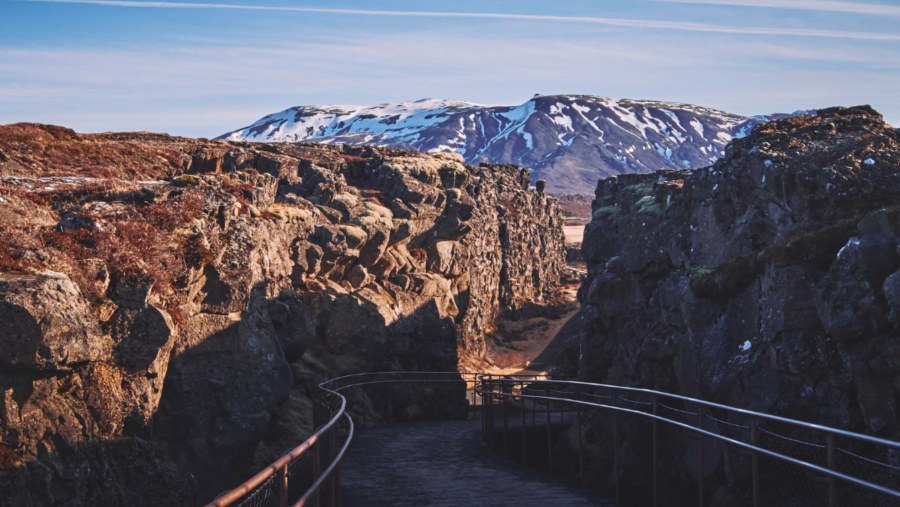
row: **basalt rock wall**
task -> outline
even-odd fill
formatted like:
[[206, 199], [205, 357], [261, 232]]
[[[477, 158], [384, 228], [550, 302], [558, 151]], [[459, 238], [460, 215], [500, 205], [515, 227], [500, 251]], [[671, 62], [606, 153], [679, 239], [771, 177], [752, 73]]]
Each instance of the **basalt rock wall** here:
[[[579, 376], [586, 379], [669, 391], [741, 407], [897, 439], [900, 435], [897, 404], [900, 391], [900, 255], [900, 132], [885, 124], [881, 116], [867, 107], [823, 109], [816, 114], [761, 124], [749, 137], [730, 143], [724, 158], [712, 167], [692, 172], [668, 171], [644, 175], [625, 175], [599, 181], [582, 249], [590, 272], [580, 292], [582, 328], [577, 344]], [[718, 501], [727, 506], [734, 484], [719, 482]], [[707, 475], [724, 465], [723, 456], [707, 456]], [[698, 469], [688, 455], [680, 462], [689, 475]]]
[[[307, 436], [312, 424], [311, 394], [319, 381], [341, 374], [390, 370], [447, 371], [489, 361], [483, 335], [499, 312], [552, 296], [564, 266], [561, 216], [555, 200], [528, 188], [528, 173], [511, 166], [470, 167], [456, 157], [384, 149], [289, 145], [251, 145], [143, 134], [80, 135], [58, 127], [15, 125], [0, 128], [0, 223], [5, 240], [0, 253], [0, 505], [195, 504], [209, 499]], [[395, 408], [407, 416], [442, 407], [409, 405]]]

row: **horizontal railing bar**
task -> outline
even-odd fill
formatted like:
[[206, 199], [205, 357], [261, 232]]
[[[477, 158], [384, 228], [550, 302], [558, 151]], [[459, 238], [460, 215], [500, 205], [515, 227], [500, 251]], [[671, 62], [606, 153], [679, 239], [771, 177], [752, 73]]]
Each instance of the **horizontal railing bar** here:
[[[368, 382], [362, 382], [354, 384], [345, 385], [340, 387], [334, 388], [335, 392], [339, 392], [345, 389], [362, 386], [378, 384], [395, 383], [411, 383], [422, 382], [424, 379], [400, 379], [398, 380], [380, 380]], [[449, 380], [428, 380], [428, 382], [441, 383], [461, 383], [466, 382], [461, 379]]]
[[797, 444], [815, 448], [820, 449], [825, 449], [828, 447], [824, 444], [818, 444], [790, 437], [773, 432], [770, 431], [763, 428], [758, 428], [758, 431], [766, 434], [772, 437]]
[[869, 458], [860, 455], [839, 447], [837, 447], [836, 450], [841, 452], [846, 455], [859, 460], [864, 461], [872, 465], [884, 467], [889, 469], [893, 472], [900, 472], [900, 467]]
[[618, 412], [628, 413], [642, 416], [662, 422], [674, 425], [728, 443], [814, 471], [896, 498], [900, 499], [900, 492], [860, 479], [832, 470], [763, 448], [724, 436], [684, 423], [650, 413], [618, 406], [601, 404], [582, 400], [520, 394], [516, 395], [500, 392], [489, 391], [493, 394], [498, 394], [503, 397], [542, 399], [576, 404], [591, 407], [608, 409]]
[[324, 389], [328, 389], [332, 384], [345, 379], [355, 378], [364, 376], [387, 375], [405, 376], [412, 375], [442, 375], [469, 376], [475, 380], [480, 373], [474, 372], [434, 371], [424, 371], [396, 372], [385, 371], [383, 372], [356, 373], [328, 379], [319, 385]]
[[746, 430], [751, 430], [750, 426], [735, 423], [717, 418], [712, 416], [708, 414], [704, 414], [705, 418], [717, 422], [717, 423]]

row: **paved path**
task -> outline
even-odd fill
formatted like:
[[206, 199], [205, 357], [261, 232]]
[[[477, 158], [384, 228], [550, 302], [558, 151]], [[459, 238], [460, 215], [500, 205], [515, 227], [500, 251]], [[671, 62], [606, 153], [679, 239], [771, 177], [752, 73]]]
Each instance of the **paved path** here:
[[381, 427], [362, 431], [354, 438], [341, 469], [341, 478], [344, 506], [445, 506], [449, 507], [482, 506], [605, 506], [614, 507], [613, 503], [603, 501], [571, 488], [545, 475], [525, 469], [490, 453], [480, 442], [480, 420], [415, 423]]

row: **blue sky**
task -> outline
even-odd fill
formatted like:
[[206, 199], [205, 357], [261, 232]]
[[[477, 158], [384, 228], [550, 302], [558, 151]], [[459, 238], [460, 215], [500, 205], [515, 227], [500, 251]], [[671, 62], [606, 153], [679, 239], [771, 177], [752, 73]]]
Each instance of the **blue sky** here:
[[365, 104], [433, 97], [493, 104], [519, 104], [535, 94], [574, 93], [690, 102], [747, 115], [840, 105], [871, 104], [896, 126], [900, 126], [900, 1], [778, 0], [519, 0], [471, 1], [398, 0], [376, 1], [229, 0], [153, 1], [84, 0], [52, 1], [0, 0], [0, 123], [31, 121], [64, 125], [83, 132], [146, 130], [210, 137], [248, 124], [266, 114], [301, 104]]

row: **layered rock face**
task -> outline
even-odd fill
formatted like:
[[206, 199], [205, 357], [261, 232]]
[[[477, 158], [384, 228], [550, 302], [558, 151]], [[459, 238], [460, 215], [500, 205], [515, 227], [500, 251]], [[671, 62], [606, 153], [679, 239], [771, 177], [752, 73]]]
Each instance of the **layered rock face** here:
[[748, 138], [732, 142], [723, 160], [704, 170], [621, 176], [600, 181], [582, 248], [590, 273], [581, 290], [583, 328], [579, 338], [579, 375], [590, 380], [659, 389], [746, 408], [900, 439], [897, 402], [900, 385], [900, 256], [898, 252], [900, 218], [900, 132], [885, 124], [881, 116], [867, 107], [824, 109], [815, 114], [759, 125]]
[[484, 335], [499, 312], [552, 296], [565, 264], [560, 214], [556, 201], [528, 188], [528, 173], [511, 166], [468, 167], [457, 157], [383, 149], [282, 145], [251, 145], [140, 134], [79, 135], [57, 127], [19, 125], [0, 128], [0, 230], [7, 240], [0, 249], [0, 462], [0, 504], [194, 504], [242, 480], [251, 469], [305, 438], [312, 420], [310, 393], [323, 378], [362, 371], [405, 370], [454, 370], [487, 362]]

